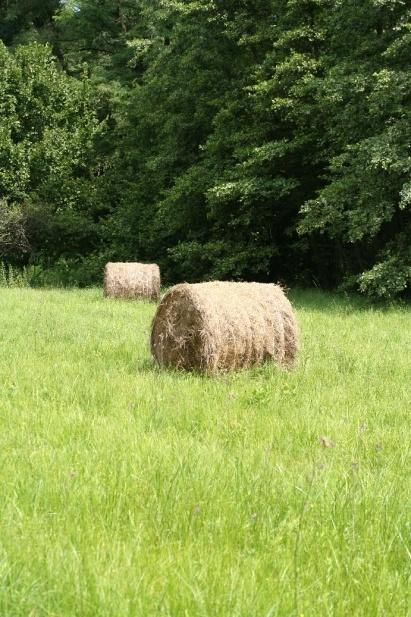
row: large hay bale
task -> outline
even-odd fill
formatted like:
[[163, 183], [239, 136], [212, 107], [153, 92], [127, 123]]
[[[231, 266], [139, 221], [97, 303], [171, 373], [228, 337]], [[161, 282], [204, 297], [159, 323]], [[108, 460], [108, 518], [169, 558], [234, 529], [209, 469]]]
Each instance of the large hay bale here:
[[104, 282], [104, 293], [106, 297], [115, 298], [144, 298], [158, 301], [160, 293], [160, 270], [158, 264], [124, 263], [119, 262], [117, 263], [110, 262], [105, 265]]
[[291, 368], [295, 361], [298, 350], [298, 326], [290, 303], [279, 286], [273, 284], [218, 282], [196, 284], [182, 284], [172, 287], [164, 296], [158, 308], [152, 325], [151, 340], [151, 350], [154, 358], [160, 366], [173, 367], [210, 373], [245, 368], [271, 359], [283, 368]]

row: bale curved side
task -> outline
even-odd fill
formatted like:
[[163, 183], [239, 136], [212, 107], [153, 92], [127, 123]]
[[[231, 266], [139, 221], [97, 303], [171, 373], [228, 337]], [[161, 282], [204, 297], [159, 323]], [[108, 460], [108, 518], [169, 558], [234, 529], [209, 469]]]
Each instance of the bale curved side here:
[[161, 302], [153, 322], [151, 337], [151, 348], [153, 356], [159, 365], [198, 370], [209, 373], [244, 368], [270, 360], [286, 368], [291, 368], [298, 352], [298, 328], [291, 305], [280, 287], [271, 284], [220, 282], [212, 282], [192, 285], [186, 284], [178, 285], [170, 289]]
[[203, 316], [201, 307], [188, 285], [177, 285], [169, 290], [162, 299], [153, 321], [151, 335], [151, 351], [160, 366], [180, 368], [188, 370], [207, 370], [204, 364], [206, 353], [205, 346], [206, 342], [203, 336]]
[[144, 264], [128, 262], [110, 262], [106, 264], [104, 274], [104, 296], [111, 298], [145, 298], [151, 300], [158, 301], [160, 294], [160, 270], [158, 264]]

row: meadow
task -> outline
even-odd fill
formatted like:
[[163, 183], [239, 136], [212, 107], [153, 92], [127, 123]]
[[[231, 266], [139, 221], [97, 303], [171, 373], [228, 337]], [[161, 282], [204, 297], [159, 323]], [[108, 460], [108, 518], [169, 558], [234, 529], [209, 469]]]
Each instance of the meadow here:
[[410, 616], [410, 435], [411, 313], [407, 305], [373, 307], [362, 300], [314, 291], [295, 291], [291, 295], [303, 333], [298, 369], [289, 374], [269, 365], [249, 371], [212, 378], [157, 369], [151, 361], [148, 346], [150, 323], [156, 307], [151, 303], [102, 299], [101, 290], [56, 290], [0, 289], [0, 617], [343, 617]]

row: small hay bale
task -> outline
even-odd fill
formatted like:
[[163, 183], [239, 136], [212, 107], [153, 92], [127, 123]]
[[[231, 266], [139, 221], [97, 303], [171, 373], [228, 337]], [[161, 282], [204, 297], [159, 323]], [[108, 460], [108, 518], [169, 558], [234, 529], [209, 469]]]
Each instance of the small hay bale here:
[[111, 298], [144, 298], [157, 301], [160, 295], [160, 270], [158, 264], [124, 263], [119, 262], [117, 263], [110, 262], [105, 265], [104, 282], [104, 296]]
[[151, 349], [153, 357], [160, 366], [172, 367], [209, 373], [245, 368], [270, 360], [285, 368], [292, 368], [298, 351], [298, 328], [292, 307], [281, 288], [273, 284], [224, 282], [218, 281], [198, 284], [182, 284], [172, 287], [162, 299], [153, 321], [151, 336]]

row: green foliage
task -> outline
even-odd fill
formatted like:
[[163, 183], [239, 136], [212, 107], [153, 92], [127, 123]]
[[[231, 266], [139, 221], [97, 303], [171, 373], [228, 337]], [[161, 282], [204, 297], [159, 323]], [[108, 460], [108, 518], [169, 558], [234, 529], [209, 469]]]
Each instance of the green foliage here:
[[4, 200], [0, 200], [0, 257], [14, 256], [25, 253], [29, 250], [29, 246], [26, 235], [26, 228], [27, 218], [23, 207], [11, 203], [11, 205]]
[[392, 298], [405, 291], [411, 284], [411, 256], [410, 233], [403, 232], [396, 235], [395, 241], [390, 244], [381, 255], [381, 260], [368, 271], [366, 271], [359, 276], [359, 286], [361, 291], [371, 296], [388, 299]]
[[111, 80], [127, 81], [133, 79], [139, 69], [138, 51], [139, 47], [137, 42], [140, 35], [142, 3], [134, 0], [101, 0], [97, 2], [93, 0], [76, 0], [63, 3], [55, 18], [59, 34], [59, 42], [64, 64], [69, 68], [70, 72], [81, 73], [85, 62], [87, 62], [96, 82], [105, 83], [108, 88], [112, 87]]
[[92, 180], [94, 153], [94, 140], [98, 127], [93, 109], [92, 98], [87, 80], [75, 80], [60, 70], [47, 47], [37, 44], [22, 46], [10, 53], [0, 42], [0, 199], [0, 254], [29, 252], [29, 260], [55, 259], [65, 252], [72, 253], [83, 251], [92, 244], [96, 234], [95, 188]]
[[59, 0], [3, 0], [0, 5], [0, 39], [7, 45], [18, 43], [23, 43], [36, 40], [40, 42], [51, 41], [55, 41], [56, 35], [55, 24], [53, 18], [61, 3]]
[[395, 295], [404, 290], [409, 282], [410, 252], [403, 249], [405, 235], [411, 232], [411, 222], [409, 214], [409, 180], [411, 169], [409, 146], [411, 139], [411, 80], [409, 71], [402, 62], [406, 47], [411, 54], [411, 40], [408, 36], [411, 14], [405, 3], [365, 2], [360, 8], [350, 4], [342, 5], [328, 16], [327, 26], [330, 33], [338, 33], [337, 27], [342, 23], [355, 23], [354, 34], [347, 43], [334, 36], [327, 44], [327, 67], [316, 93], [316, 106], [325, 119], [323, 139], [326, 145], [327, 169], [324, 186], [313, 199], [308, 200], [302, 208], [303, 217], [300, 226], [302, 233], [317, 231], [343, 243], [349, 256], [346, 275], [358, 273], [350, 279], [358, 282], [361, 291], [383, 297]]
[[43, 46], [19, 47], [14, 54], [1, 47], [0, 148], [0, 254], [9, 260], [35, 263], [50, 279], [89, 285], [104, 259], [158, 261], [166, 282], [215, 278], [258, 279], [355, 288], [374, 297], [392, 297], [409, 291], [410, 256], [406, 238], [411, 236], [410, 204], [411, 82], [408, 64], [411, 51], [411, 10], [403, 0], [303, 0], [195, 0], [75, 0], [56, 5], [52, 0], [26, 11], [28, 19], [13, 0], [0, 13], [4, 19], [0, 35], [8, 45], [27, 40], [49, 40], [63, 70]]
[[78, 287], [82, 288], [91, 286], [98, 282], [102, 281], [104, 266], [107, 261], [107, 257], [96, 254], [91, 254], [86, 256], [66, 257], [61, 257], [51, 263], [46, 262], [39, 265], [33, 265], [26, 268], [28, 273], [31, 287]]
[[19, 269], [14, 267], [10, 264], [0, 261], [0, 288], [24, 288], [30, 286], [30, 269], [25, 267]]

